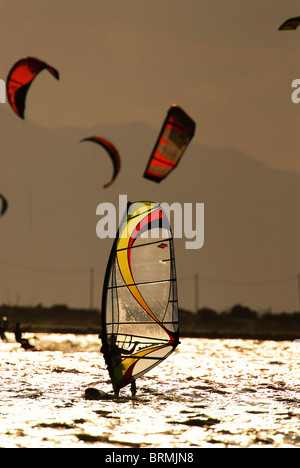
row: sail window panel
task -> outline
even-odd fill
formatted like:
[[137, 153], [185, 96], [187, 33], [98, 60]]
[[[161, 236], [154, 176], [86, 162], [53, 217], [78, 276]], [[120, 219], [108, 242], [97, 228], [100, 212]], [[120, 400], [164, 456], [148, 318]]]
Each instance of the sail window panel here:
[[[115, 335], [117, 345], [121, 348], [127, 350], [125, 349], [131, 348], [133, 344], [137, 344], [134, 350], [134, 354], [138, 354], [141, 350], [150, 349], [154, 347], [163, 346], [167, 344], [169, 340], [169, 337], [162, 333], [156, 335], [149, 336], [149, 331], [151, 335], [153, 332], [153, 328], [151, 329], [152, 324], [144, 326], [144, 324], [137, 324], [136, 333], [132, 335], [132, 329], [127, 328], [123, 327], [124, 333], [120, 331], [120, 332]], [[147, 333], [143, 332], [147, 329]]]
[[135, 379], [139, 378], [147, 372], [148, 372], [157, 365], [161, 363], [162, 360], [161, 359], [157, 359], [152, 361], [148, 360], [144, 359], [146, 360], [139, 360], [135, 365], [132, 374]]
[[[111, 320], [118, 323], [118, 333], [123, 332], [126, 327], [125, 334], [131, 329], [131, 334], [136, 333], [134, 328], [142, 324], [144, 328], [144, 332], [140, 332], [142, 336], [150, 331], [152, 335], [156, 327], [159, 334], [154, 336], [165, 336], [160, 333], [163, 328], [157, 326], [157, 323], [140, 304], [136, 301], [134, 297], [130, 292], [128, 288], [117, 288], [118, 302], [118, 308], [115, 306], [114, 313], [111, 317]], [[141, 284], [139, 289], [143, 297], [159, 321], [165, 325], [167, 329], [173, 330], [172, 320], [178, 320], [178, 314], [174, 313], [174, 307], [177, 305], [171, 301], [168, 305], [169, 295], [169, 283], [159, 283], [161, 284], [147, 285], [143, 288]], [[146, 325], [149, 323], [155, 325], [155, 327], [148, 328]], [[107, 321], [110, 319], [107, 315]]]
[[140, 323], [136, 322], [132, 324], [126, 323], [118, 323], [118, 330], [117, 334], [124, 336], [132, 337], [132, 341], [134, 342], [134, 337], [140, 340], [144, 347], [147, 342], [148, 346], [150, 342], [159, 344], [162, 342], [168, 341], [168, 336], [165, 330], [154, 322], [142, 322]]
[[143, 298], [160, 322], [164, 322], [166, 310], [168, 304], [169, 296], [169, 291], [170, 283], [167, 281], [162, 283], [156, 283], [141, 285], [139, 285], [139, 290]]
[[150, 243], [140, 248], [131, 248], [131, 259], [132, 271], [135, 283], [170, 280], [170, 256], [169, 241], [163, 242], [163, 246], [161, 246], [162, 242], [154, 243]]
[[142, 306], [135, 298], [128, 287], [124, 287], [117, 288], [118, 304], [118, 322], [127, 322], [131, 323], [140, 322], [146, 322], [153, 321], [153, 319], [146, 311]]
[[173, 351], [173, 347], [167, 346], [169, 347], [163, 347], [160, 349], [148, 354], [146, 359], [139, 359], [135, 365], [134, 368], [133, 374], [136, 375], [138, 374], [141, 375], [150, 369], [154, 367], [167, 357]]

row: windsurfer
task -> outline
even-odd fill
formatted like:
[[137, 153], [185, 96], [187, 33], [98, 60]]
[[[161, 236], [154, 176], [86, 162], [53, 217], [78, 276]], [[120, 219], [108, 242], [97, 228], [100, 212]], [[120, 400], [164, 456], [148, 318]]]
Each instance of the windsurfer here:
[[17, 322], [16, 327], [14, 332], [16, 341], [21, 344], [21, 347], [25, 349], [32, 349], [35, 347], [29, 343], [28, 339], [22, 337], [22, 332], [20, 328], [20, 324], [21, 323]]
[[[119, 364], [122, 360], [122, 355], [131, 355], [135, 350], [139, 342], [135, 342], [129, 349], [125, 349], [120, 347], [116, 344], [116, 336], [109, 337], [108, 346], [110, 353], [108, 353], [106, 348], [103, 342], [102, 336], [100, 333], [99, 337], [102, 341], [102, 345], [100, 351], [105, 357], [109, 354], [114, 367]], [[132, 396], [136, 396], [136, 383], [134, 379], [131, 383], [131, 390]], [[115, 390], [115, 395], [118, 396], [120, 392]]]
[[[136, 341], [130, 349], [126, 349], [122, 347], [119, 347], [116, 343], [116, 336], [113, 337], [110, 337], [110, 339], [108, 339], [108, 348], [110, 351], [111, 357], [112, 355], [115, 359], [119, 357], [118, 362], [122, 361], [121, 360], [121, 355], [131, 355], [134, 351], [136, 347], [139, 344]], [[101, 353], [105, 354], [106, 352], [105, 346], [103, 344], [102, 336], [100, 333], [99, 337], [102, 341], [102, 345], [100, 349]]]
[[7, 327], [7, 317], [4, 316], [2, 319], [2, 322], [0, 326], [0, 336], [1, 340], [6, 341], [7, 339], [6, 335], [5, 334]]
[[131, 383], [131, 390], [132, 396], [135, 396], [136, 394], [137, 389], [136, 386], [136, 382], [134, 379]]

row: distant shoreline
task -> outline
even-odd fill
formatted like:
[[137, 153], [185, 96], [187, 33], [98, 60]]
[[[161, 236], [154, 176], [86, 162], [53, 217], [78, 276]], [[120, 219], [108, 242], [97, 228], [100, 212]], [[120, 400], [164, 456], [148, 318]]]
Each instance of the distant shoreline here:
[[[247, 307], [235, 304], [230, 310], [220, 313], [208, 308], [199, 309], [197, 314], [181, 309], [179, 310], [180, 332], [181, 337], [216, 339], [248, 339], [259, 340], [292, 341], [300, 338], [300, 312], [273, 314], [269, 312], [260, 315]], [[0, 322], [4, 316], [8, 332], [13, 332], [18, 321], [23, 332], [37, 333], [80, 334], [99, 334], [101, 330], [101, 314], [99, 310], [73, 309], [63, 305], [56, 305], [52, 307], [39, 306], [35, 307], [1, 305], [0, 310]]]

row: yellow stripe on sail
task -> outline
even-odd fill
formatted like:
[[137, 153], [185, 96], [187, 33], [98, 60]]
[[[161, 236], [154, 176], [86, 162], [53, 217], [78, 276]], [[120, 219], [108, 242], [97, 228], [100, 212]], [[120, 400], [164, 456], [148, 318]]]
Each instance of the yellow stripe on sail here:
[[143, 298], [135, 283], [130, 267], [128, 259], [128, 249], [130, 240], [133, 233], [138, 224], [147, 216], [157, 208], [157, 206], [150, 203], [142, 204], [142, 209], [138, 209], [131, 217], [132, 218], [127, 217], [127, 222], [124, 223], [121, 229], [117, 246], [117, 257], [120, 270], [125, 283], [137, 301], [141, 306], [156, 322], [160, 324], [159, 320], [151, 310]]
[[163, 348], [167, 345], [162, 345], [141, 351], [131, 356], [126, 358], [121, 362], [114, 368], [114, 374], [117, 381], [121, 382], [121, 381], [123, 377], [130, 367], [134, 365], [140, 358], [142, 358], [148, 354]]

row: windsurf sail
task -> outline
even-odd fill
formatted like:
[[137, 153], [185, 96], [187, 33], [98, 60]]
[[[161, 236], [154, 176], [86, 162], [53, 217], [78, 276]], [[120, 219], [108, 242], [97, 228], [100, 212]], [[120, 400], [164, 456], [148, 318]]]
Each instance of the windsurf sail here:
[[186, 149], [194, 135], [195, 131], [195, 123], [180, 107], [173, 105], [169, 110], [149, 160], [144, 175], [145, 178], [156, 182], [159, 182], [165, 178], [178, 164]]
[[120, 389], [133, 382], [159, 364], [171, 354], [179, 343], [178, 302], [173, 240], [169, 222], [165, 213], [159, 204], [148, 201], [129, 203], [113, 245], [106, 271], [103, 289], [102, 304], [102, 349], [114, 390], [118, 394]]

